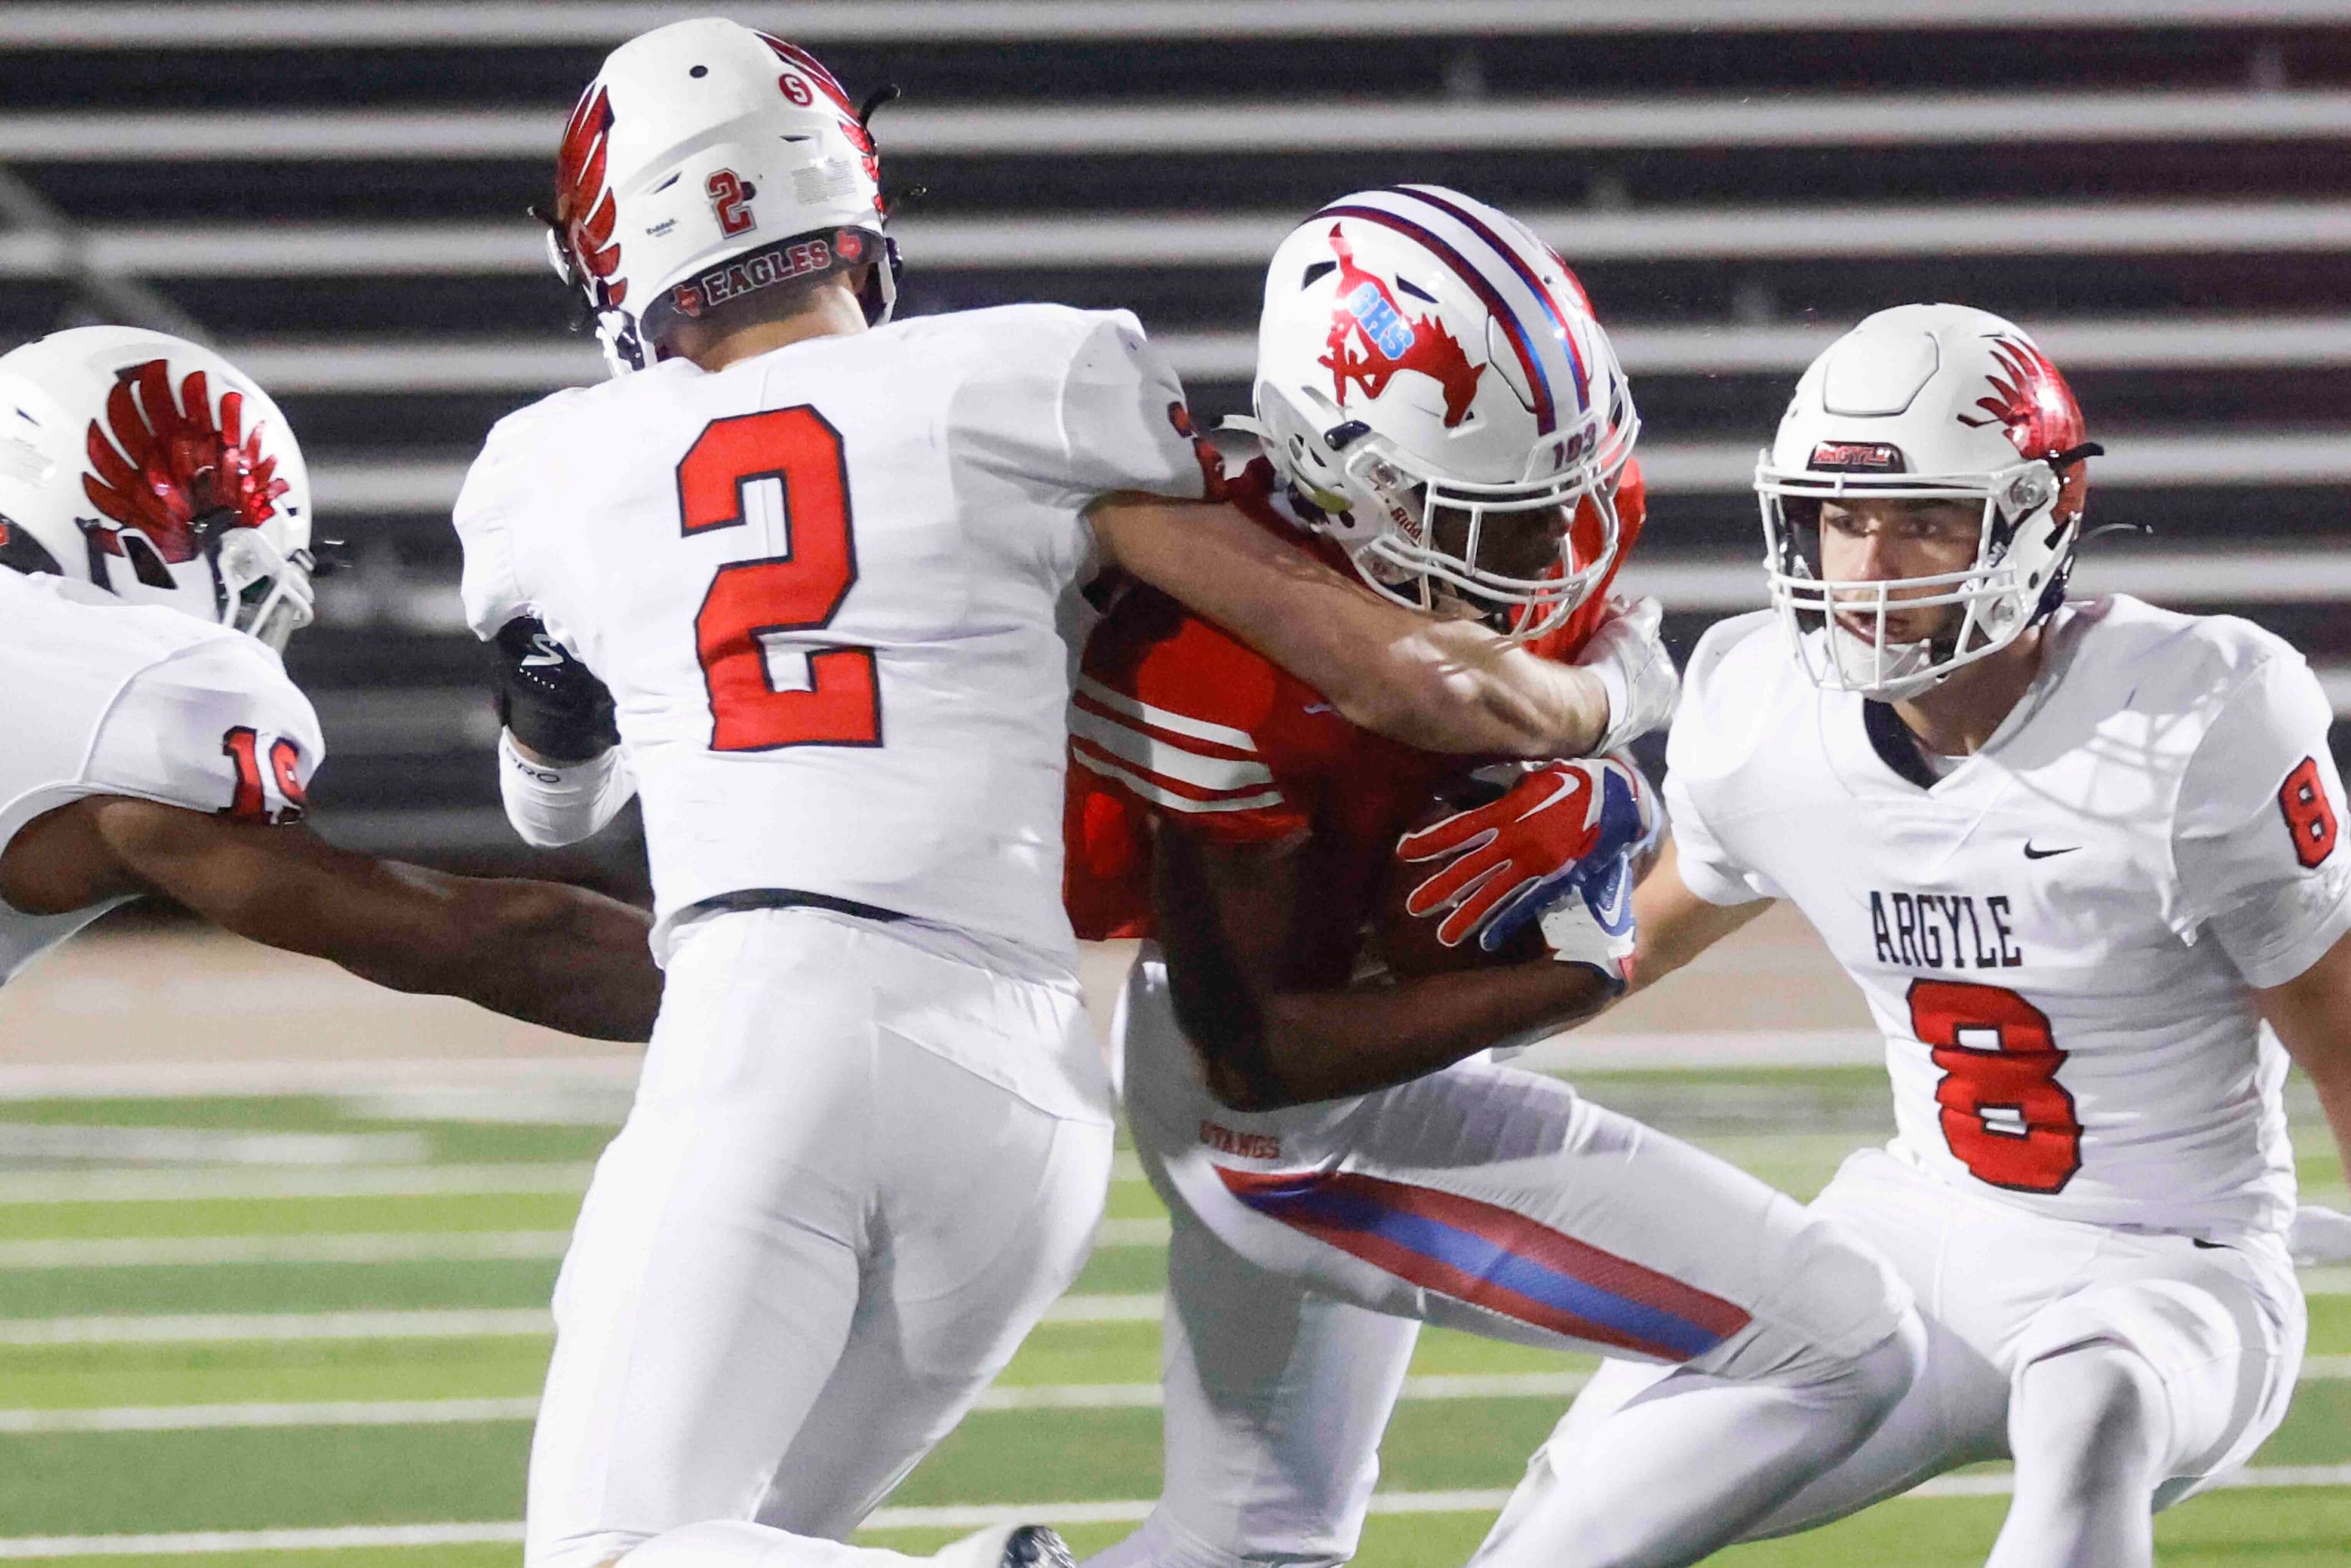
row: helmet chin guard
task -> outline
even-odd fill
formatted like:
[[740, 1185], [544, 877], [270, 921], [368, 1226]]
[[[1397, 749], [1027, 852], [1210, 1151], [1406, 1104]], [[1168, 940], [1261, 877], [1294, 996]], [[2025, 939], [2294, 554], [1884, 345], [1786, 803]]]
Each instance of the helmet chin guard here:
[[[1836, 342], [1808, 369], [1754, 479], [1766, 538], [1769, 587], [1794, 658], [1817, 685], [1886, 701], [1907, 701], [2008, 646], [2063, 602], [2087, 496], [2085, 460], [2101, 450], [2083, 438], [2083, 415], [2059, 371], [2018, 327], [1988, 313], [1953, 305], [1917, 305], [1878, 312]], [[1890, 580], [1826, 579], [1818, 537], [1823, 505], [1872, 500], [1968, 503], [1980, 509], [1972, 562], [1954, 571]], [[1894, 618], [1939, 610], [1943, 625], [1927, 640], [1895, 641]]]
[[1416, 185], [1359, 193], [1332, 203], [1286, 238], [1269, 268], [1251, 420], [1230, 423], [1256, 434], [1272, 464], [1322, 516], [1317, 527], [1340, 543], [1369, 587], [1415, 609], [1467, 608], [1523, 642], [1562, 626], [1610, 575], [1622, 537], [1614, 494], [1640, 428], [1621, 370], [1580, 286], [1547, 246], [1509, 215], [1446, 188]]

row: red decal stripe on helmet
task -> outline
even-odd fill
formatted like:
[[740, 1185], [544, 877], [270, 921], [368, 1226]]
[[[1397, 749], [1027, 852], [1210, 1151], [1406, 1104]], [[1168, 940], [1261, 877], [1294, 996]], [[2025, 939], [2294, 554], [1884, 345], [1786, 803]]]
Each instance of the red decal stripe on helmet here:
[[1548, 377], [1527, 340], [1521, 325], [1494, 287], [1455, 247], [1431, 231], [1407, 218], [1376, 208], [1342, 204], [1323, 208], [1315, 218], [1353, 217], [1385, 227], [1415, 240], [1445, 263], [1473, 290], [1494, 316], [1500, 320], [1534, 393], [1538, 434], [1552, 434], [1558, 423]]
[[756, 33], [758, 37], [784, 62], [808, 76], [836, 105], [843, 114], [855, 120], [857, 110], [843, 87], [823, 64], [805, 49], [766, 33]]
[[614, 286], [608, 281], [620, 266], [621, 247], [612, 238], [617, 217], [615, 198], [606, 184], [606, 161], [613, 114], [607, 88], [592, 87], [575, 109], [559, 148], [554, 217], [565, 246], [584, 279], [592, 279], [603, 307], [621, 306], [628, 291], [625, 280]]
[[92, 419], [85, 435], [91, 471], [81, 479], [86, 497], [108, 519], [143, 531], [164, 560], [176, 565], [194, 559], [202, 546], [194, 524], [225, 508], [235, 526], [258, 526], [275, 515], [275, 500], [290, 487], [276, 475], [276, 459], [263, 456], [259, 426], [239, 438], [243, 397], [234, 390], [224, 396], [216, 423], [204, 371], [191, 372], [175, 401], [166, 361], [159, 358], [122, 371], [106, 400], [106, 428]]

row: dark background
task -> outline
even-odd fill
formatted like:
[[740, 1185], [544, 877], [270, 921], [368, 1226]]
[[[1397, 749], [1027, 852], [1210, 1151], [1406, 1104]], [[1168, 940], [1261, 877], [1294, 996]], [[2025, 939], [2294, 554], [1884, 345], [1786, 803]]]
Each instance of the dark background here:
[[[1720, 612], [1761, 602], [1761, 538], [1745, 476], [1804, 361], [1868, 310], [1919, 298], [1957, 298], [2019, 319], [2066, 371], [2109, 457], [2095, 468], [2091, 520], [2145, 531], [2097, 539], [2080, 580], [2189, 609], [2248, 614], [2305, 650], [2345, 713], [2351, 704], [2351, 8], [2314, 5], [1782, 0], [1672, 4], [1033, 4], [1012, 6], [802, 4], [716, 8], [814, 47], [855, 94], [894, 81], [906, 97], [874, 121], [907, 257], [907, 313], [1037, 298], [1134, 308], [1183, 369], [1198, 414], [1241, 410], [1262, 259], [1288, 225], [1347, 189], [1416, 180], [1447, 183], [1528, 216], [1578, 269], [1618, 341], [1645, 417], [1653, 521], [1633, 580], [1665, 594], [1678, 651]], [[538, 867], [498, 812], [481, 652], [460, 622], [448, 503], [490, 423], [549, 389], [602, 373], [523, 209], [546, 193], [563, 116], [608, 49], [629, 33], [705, 7], [376, 4], [355, 6], [0, 7], [0, 340], [86, 320], [134, 319], [204, 334], [277, 392], [309, 456], [323, 534], [347, 539], [356, 570], [321, 585], [321, 622], [296, 641], [288, 663], [319, 706], [331, 753], [315, 790], [317, 825], [343, 842], [456, 863]], [[559, 865], [623, 888], [642, 874], [634, 839], [619, 829]]]

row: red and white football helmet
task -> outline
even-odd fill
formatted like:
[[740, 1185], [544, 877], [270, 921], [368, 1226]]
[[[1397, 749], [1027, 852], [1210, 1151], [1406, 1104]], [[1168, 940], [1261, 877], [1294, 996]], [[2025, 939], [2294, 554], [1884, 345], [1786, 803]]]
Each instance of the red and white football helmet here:
[[897, 258], [885, 227], [876, 151], [845, 89], [814, 57], [795, 46], [719, 17], [677, 22], [643, 34], [613, 50], [574, 109], [559, 152], [555, 201], [546, 212], [552, 265], [587, 300], [616, 373], [650, 364], [665, 324], [773, 285], [872, 262], [863, 304], [870, 322], [886, 321], [895, 303]]
[[47, 571], [94, 584], [131, 601], [161, 603], [246, 632], [277, 650], [313, 617], [310, 492], [304, 460], [282, 413], [260, 387], [212, 350], [157, 331], [99, 325], [59, 331], [0, 357], [0, 565], [25, 572]]
[[[2009, 644], [2062, 602], [2088, 492], [2085, 459], [2102, 450], [2084, 438], [2084, 417], [2062, 374], [2020, 327], [1988, 312], [1952, 304], [1917, 304], [1878, 311], [1835, 342], [1808, 368], [1754, 476], [1767, 538], [1771, 593], [1800, 664], [1819, 685], [1888, 701], [1906, 701]], [[1978, 502], [1982, 513], [1975, 562], [1963, 571], [1886, 581], [1824, 580], [1820, 574], [1817, 528], [1822, 501], [1861, 497]], [[1948, 635], [1909, 644], [1888, 641], [1887, 614], [1943, 606], [1963, 607]], [[1875, 620], [1875, 636], [1863, 637], [1830, 612]]]
[[[1442, 186], [1411, 185], [1356, 193], [1329, 204], [1284, 239], [1270, 263], [1260, 324], [1252, 421], [1234, 422], [1258, 434], [1270, 459], [1318, 510], [1369, 585], [1388, 597], [1425, 609], [1447, 593], [1498, 618], [1521, 641], [1562, 625], [1606, 577], [1620, 543], [1614, 493], [1640, 426], [1618, 360], [1579, 282], [1552, 250], [1515, 218]], [[1548, 561], [1501, 549], [1510, 531], [1493, 525], [1540, 510], [1565, 519]]]

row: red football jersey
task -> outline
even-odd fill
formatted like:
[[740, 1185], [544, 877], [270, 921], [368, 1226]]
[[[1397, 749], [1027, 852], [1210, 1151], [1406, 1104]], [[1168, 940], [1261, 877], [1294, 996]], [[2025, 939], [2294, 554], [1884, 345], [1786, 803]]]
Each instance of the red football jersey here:
[[[1395, 843], [1441, 783], [1475, 767], [1478, 759], [1423, 752], [1375, 736], [1343, 719], [1316, 691], [1165, 595], [1129, 583], [1087, 641], [1074, 697], [1065, 816], [1065, 902], [1080, 938], [1151, 936], [1151, 821], [1224, 844], [1302, 840], [1316, 900], [1301, 939], [1343, 977]], [[1273, 470], [1261, 458], [1228, 480], [1224, 497], [1260, 523], [1351, 571], [1332, 543], [1307, 532], [1280, 508]], [[1543, 656], [1572, 658], [1601, 619], [1608, 582], [1563, 627], [1532, 645]], [[1627, 466], [1618, 495], [1620, 564], [1641, 530], [1646, 501], [1637, 467]], [[1599, 524], [1587, 512], [1576, 525], [1595, 531]]]

